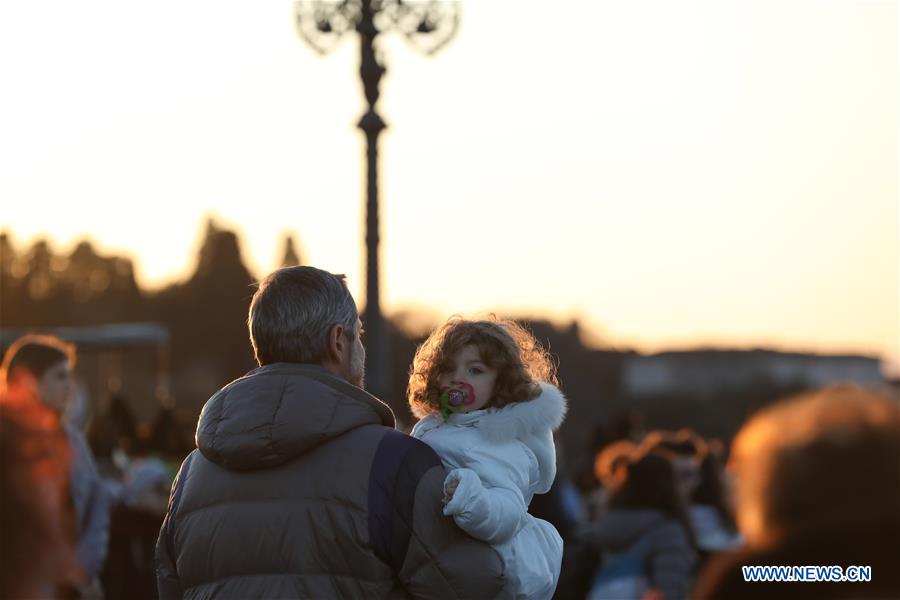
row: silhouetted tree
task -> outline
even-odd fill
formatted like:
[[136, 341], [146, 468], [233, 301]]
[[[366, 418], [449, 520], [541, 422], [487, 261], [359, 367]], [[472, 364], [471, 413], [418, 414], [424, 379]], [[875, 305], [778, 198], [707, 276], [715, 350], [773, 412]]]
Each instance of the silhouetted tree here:
[[26, 305], [26, 297], [23, 278], [16, 272], [24, 268], [21, 257], [17, 254], [7, 233], [3, 231], [0, 235], [0, 325], [5, 327], [16, 326], [16, 322], [20, 319]]
[[[173, 388], [178, 399], [185, 371], [196, 373], [198, 369], [207, 373], [209, 381], [220, 385], [243, 374], [255, 365], [248, 339], [246, 322], [254, 279], [242, 262], [237, 236], [233, 232], [220, 229], [209, 219], [195, 270], [186, 283], [172, 286], [162, 291], [153, 301], [153, 313], [171, 328], [172, 346]], [[207, 397], [187, 399], [192, 403], [202, 403]], [[212, 395], [214, 388], [202, 392]]]

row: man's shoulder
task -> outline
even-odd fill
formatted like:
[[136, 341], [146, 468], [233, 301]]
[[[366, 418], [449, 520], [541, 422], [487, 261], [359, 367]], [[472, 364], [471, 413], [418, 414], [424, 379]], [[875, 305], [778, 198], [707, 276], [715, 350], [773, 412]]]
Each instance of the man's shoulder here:
[[[404, 433], [394, 430], [388, 430], [382, 437], [375, 450], [369, 474], [369, 491], [373, 498], [378, 495], [378, 490], [391, 490], [392, 502], [403, 495], [411, 499], [421, 488], [432, 495], [442, 493], [443, 472], [444, 468], [440, 458], [430, 446]], [[425, 475], [436, 468], [441, 470], [440, 475], [426, 479]], [[423, 489], [421, 484], [426, 480], [430, 482]]]
[[414, 461], [418, 463], [440, 465], [440, 458], [431, 446], [416, 438], [397, 430], [385, 427], [378, 427], [383, 430], [376, 452], [383, 459], [388, 459], [392, 462], [398, 463]]
[[433, 467], [442, 465], [441, 459], [431, 446], [407, 434], [390, 427], [376, 424], [366, 424], [347, 431], [334, 439], [335, 444], [331, 452], [345, 455], [349, 453], [371, 462], [370, 478], [375, 479], [387, 479], [394, 482], [412, 477], [418, 479], [424, 472]]

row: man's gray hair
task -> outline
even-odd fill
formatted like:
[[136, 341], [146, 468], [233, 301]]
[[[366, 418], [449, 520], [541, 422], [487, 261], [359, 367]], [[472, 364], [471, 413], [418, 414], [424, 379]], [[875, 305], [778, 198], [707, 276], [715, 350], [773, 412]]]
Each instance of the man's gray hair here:
[[350, 337], [356, 334], [358, 314], [356, 305], [347, 287], [346, 277], [308, 266], [294, 266], [280, 269], [272, 273], [262, 281], [254, 295], [249, 309], [248, 326], [255, 357], [260, 366], [278, 362], [305, 363], [320, 363], [326, 356], [329, 330], [336, 324], [342, 324]]

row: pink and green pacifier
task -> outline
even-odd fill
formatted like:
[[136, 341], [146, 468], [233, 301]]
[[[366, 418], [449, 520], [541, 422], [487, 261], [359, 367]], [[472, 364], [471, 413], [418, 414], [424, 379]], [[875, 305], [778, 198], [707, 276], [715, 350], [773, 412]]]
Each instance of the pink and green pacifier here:
[[475, 402], [475, 393], [473, 388], [470, 384], [462, 382], [454, 382], [450, 385], [440, 387], [441, 394], [440, 398], [441, 404], [441, 413], [445, 421], [449, 418], [450, 414], [460, 407], [470, 405]]

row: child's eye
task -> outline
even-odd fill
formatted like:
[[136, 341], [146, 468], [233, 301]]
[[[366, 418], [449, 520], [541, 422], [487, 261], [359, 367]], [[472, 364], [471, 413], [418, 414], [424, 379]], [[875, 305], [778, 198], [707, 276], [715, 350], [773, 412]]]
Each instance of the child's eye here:
[[483, 373], [482, 369], [478, 367], [472, 367], [469, 369], [470, 373], [477, 375]]

